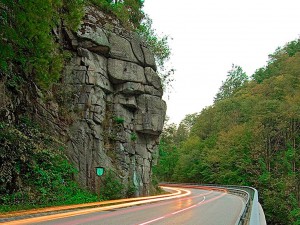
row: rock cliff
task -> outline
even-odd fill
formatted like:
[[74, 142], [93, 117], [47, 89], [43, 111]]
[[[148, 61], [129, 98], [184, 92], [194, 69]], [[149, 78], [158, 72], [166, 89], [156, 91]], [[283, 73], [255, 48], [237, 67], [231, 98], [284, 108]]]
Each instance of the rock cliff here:
[[39, 126], [55, 137], [61, 143], [65, 143], [65, 148], [69, 159], [78, 170], [77, 181], [84, 187], [98, 193], [100, 186], [105, 185], [103, 177], [97, 177], [95, 173], [95, 167], [100, 166], [111, 172], [123, 183], [125, 196], [129, 189], [135, 196], [148, 195], [151, 187], [151, 167], [156, 163], [158, 139], [163, 127], [166, 109], [166, 105], [162, 98], [163, 92], [160, 78], [157, 74], [154, 56], [137, 34], [127, 31], [115, 20], [90, 6], [85, 9], [85, 16], [80, 28], [77, 32], [72, 32], [63, 27], [58, 28], [53, 32], [57, 41], [70, 57], [66, 64], [59, 84], [55, 84], [51, 90], [41, 91], [34, 82], [28, 79], [24, 88], [13, 92], [7, 91], [3, 81], [0, 82], [0, 117], [9, 123], [17, 123], [21, 116], [26, 115], [38, 122]]
[[[151, 167], [156, 162], [158, 139], [163, 127], [166, 109], [166, 103], [161, 99], [163, 92], [161, 82], [156, 72], [156, 65], [153, 55], [136, 33], [128, 32], [119, 25], [117, 21], [91, 7], [87, 7], [85, 19], [76, 33], [66, 30], [56, 31], [59, 39], [66, 40], [64, 45], [73, 55], [65, 67], [63, 78], [63, 82], [66, 88], [70, 88], [74, 97], [69, 107], [78, 116], [61, 132], [56, 132], [62, 134], [67, 142], [67, 150], [69, 158], [79, 171], [78, 178], [81, 184], [97, 192], [102, 179], [95, 176], [95, 166], [102, 166], [113, 171], [122, 181], [125, 187], [134, 187], [136, 196], [149, 194], [151, 178]], [[52, 115], [55, 110], [56, 103], [52, 103]], [[45, 118], [44, 114], [40, 118]]]
[[63, 27], [54, 30], [54, 35], [61, 46], [70, 56], [64, 68], [60, 83], [53, 86], [51, 90], [41, 91], [33, 81], [27, 80], [25, 88], [9, 93], [4, 86], [5, 80], [0, 80], [0, 118], [12, 124], [17, 122], [23, 115], [29, 116], [61, 143], [65, 143], [68, 157], [78, 170], [77, 179], [82, 186], [96, 192], [105, 185], [103, 177], [96, 177], [95, 167], [100, 166], [111, 172], [124, 184], [124, 195], [133, 189], [135, 196], [148, 195], [151, 187], [151, 168], [156, 163], [158, 139], [163, 127], [166, 109], [166, 105], [162, 98], [163, 91], [160, 78], [157, 74], [154, 56], [137, 34], [125, 30], [116, 20], [90, 6], [85, 9], [85, 16], [80, 28], [77, 32], [72, 32]]

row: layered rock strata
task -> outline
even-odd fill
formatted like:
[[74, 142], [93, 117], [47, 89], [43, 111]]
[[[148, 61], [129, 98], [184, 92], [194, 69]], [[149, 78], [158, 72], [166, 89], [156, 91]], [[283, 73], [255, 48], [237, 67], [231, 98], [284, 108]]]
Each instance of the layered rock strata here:
[[136, 191], [135, 195], [148, 195], [151, 179], [151, 168], [157, 156], [158, 139], [163, 127], [166, 109], [166, 105], [162, 98], [163, 91], [160, 79], [157, 73], [154, 57], [151, 52], [136, 34], [125, 31], [117, 22], [91, 7], [87, 7], [84, 22], [76, 33], [65, 30], [64, 35], [68, 41], [66, 46], [73, 53], [70, 62], [65, 66], [64, 79], [65, 84], [72, 87], [76, 97], [72, 105], [73, 109], [79, 116], [68, 129], [68, 155], [79, 171], [78, 180], [85, 186], [97, 192], [102, 180], [95, 175], [95, 166], [102, 166], [113, 171], [122, 181], [125, 187], [133, 186]]

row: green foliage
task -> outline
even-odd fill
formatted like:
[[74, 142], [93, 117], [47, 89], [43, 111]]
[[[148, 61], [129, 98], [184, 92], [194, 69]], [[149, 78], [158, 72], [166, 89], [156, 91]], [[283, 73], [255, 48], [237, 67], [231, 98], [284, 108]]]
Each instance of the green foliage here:
[[126, 193], [126, 197], [131, 198], [136, 196], [137, 189], [132, 181], [128, 186], [127, 192]]
[[124, 186], [114, 172], [110, 170], [109, 170], [104, 174], [103, 179], [103, 186], [99, 187], [101, 188], [100, 192], [101, 198], [105, 200], [116, 199], [122, 198], [124, 196], [123, 189], [124, 191]]
[[142, 20], [140, 24], [137, 28], [137, 33], [146, 41], [147, 45], [153, 54], [154, 54], [156, 62], [159, 68], [159, 74], [163, 84], [164, 88], [170, 85], [173, 80], [172, 76], [175, 72], [174, 68], [166, 69], [165, 64], [169, 59], [171, 54], [171, 50], [168, 43], [170, 37], [166, 35], [160, 37], [153, 28], [152, 25], [152, 21], [146, 14], [143, 20]]
[[140, 0], [126, 0], [122, 1], [104, 0], [89, 0], [89, 2], [98, 7], [105, 12], [110, 14], [116, 17], [121, 22], [123, 26], [127, 27], [129, 29], [134, 29], [139, 26], [139, 25], [144, 17], [144, 13], [141, 9], [144, 1]]
[[114, 117], [114, 121], [118, 124], [123, 124], [125, 121], [125, 119], [121, 117]]
[[7, 78], [6, 85], [8, 89], [15, 91], [19, 90], [23, 83], [24, 83], [24, 79], [20, 76], [13, 73], [7, 73]]
[[172, 176], [174, 172], [174, 168], [175, 168], [178, 156], [176, 153], [177, 152], [177, 148], [173, 148], [173, 149], [168, 146], [169, 143], [167, 143], [162, 140], [161, 141], [159, 147], [159, 153], [160, 163], [153, 168], [153, 174], [162, 181], [172, 181]]
[[131, 141], [136, 141], [137, 139], [137, 134], [134, 132], [132, 132], [130, 136]]
[[223, 83], [218, 92], [214, 100], [216, 102], [223, 99], [227, 98], [234, 94], [238, 89], [248, 81], [248, 77], [241, 67], [233, 64], [231, 70], [229, 71], [228, 72], [226, 81], [224, 82]]
[[172, 181], [172, 176], [174, 172], [175, 167], [178, 160], [177, 148], [176, 144], [180, 144], [177, 142], [176, 133], [176, 124], [172, 124], [168, 125], [166, 123], [163, 132], [161, 136], [159, 147], [159, 157], [158, 155], [159, 163], [155, 166], [153, 168], [153, 173], [155, 178], [153, 179], [157, 179], [161, 181]]
[[[300, 117], [299, 113], [300, 107], [300, 51], [298, 41], [294, 41], [283, 48], [279, 48], [272, 56], [267, 67], [259, 70], [262, 75], [258, 76], [258, 72], [253, 76], [254, 80], [248, 81], [246, 85], [242, 85], [244, 81], [238, 83], [233, 89], [229, 89], [229, 94], [224, 95], [216, 101], [214, 105], [206, 108], [195, 118], [190, 131], [182, 125], [168, 132], [168, 135], [163, 134], [160, 148], [166, 150], [166, 143], [177, 151], [168, 151], [168, 154], [160, 154], [160, 161], [157, 166], [159, 179], [164, 180], [167, 174], [168, 179], [177, 182], [189, 182], [246, 185], [256, 187], [260, 195], [260, 199], [266, 215], [268, 224], [299, 224], [300, 188]], [[172, 164], [176, 166], [171, 170], [166, 162], [173, 158]], [[164, 141], [167, 136], [168, 142]]]
[[275, 52], [274, 53], [269, 55], [269, 59], [268, 64], [266, 67], [259, 68], [252, 76], [252, 77], [256, 82], [260, 83], [267, 79], [271, 77], [277, 76], [282, 74], [282, 69], [284, 69], [284, 62], [289, 58], [294, 56], [298, 53], [299, 55], [300, 49], [300, 41], [298, 40], [293, 40], [295, 41], [288, 42], [285, 46], [277, 48]]
[[36, 80], [42, 88], [46, 88], [59, 79], [63, 64], [63, 55], [51, 32], [55, 28], [61, 23], [61, 17], [69, 28], [76, 28], [83, 14], [83, 4], [81, 0], [65, 1], [61, 0], [51, 1], [38, 0], [28, 1], [13, 1], [1, 0], [0, 14], [2, 15], [0, 22], [0, 30], [2, 31], [0, 35], [0, 71], [8, 72], [13, 71], [25, 77]]
[[60, 13], [60, 17], [61, 17], [65, 25], [69, 28], [75, 31], [76, 31], [81, 21], [84, 14], [83, 8], [84, 6], [84, 0], [63, 0], [63, 3], [62, 8]]
[[188, 136], [191, 130], [191, 129], [195, 123], [198, 115], [198, 113], [193, 113], [195, 114], [189, 114], [185, 116], [185, 117], [180, 123], [177, 129], [176, 134], [176, 142], [179, 143], [187, 139]]
[[151, 50], [154, 54], [156, 58], [158, 65], [162, 67], [163, 66], [165, 61], [169, 59], [171, 51], [168, 45], [168, 41], [169, 37], [167, 36], [159, 37], [156, 33], [156, 32], [152, 27], [152, 20], [147, 16], [145, 16], [145, 18], [140, 25], [137, 30], [137, 31], [146, 41]]
[[64, 148], [51, 137], [44, 134], [39, 130], [35, 124], [26, 117], [21, 119], [18, 127], [2, 123], [0, 127], [0, 200], [1, 205], [0, 211], [4, 211], [15, 210], [25, 208], [31, 208], [39, 206], [55, 205], [87, 202], [96, 200], [96, 196], [89, 193], [79, 188], [73, 177], [77, 172], [68, 161], [63, 152]]

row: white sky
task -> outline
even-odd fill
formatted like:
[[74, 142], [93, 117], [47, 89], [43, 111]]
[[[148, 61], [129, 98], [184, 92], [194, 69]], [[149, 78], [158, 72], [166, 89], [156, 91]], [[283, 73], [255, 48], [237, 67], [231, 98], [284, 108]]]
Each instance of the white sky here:
[[192, 1], [174, 0], [145, 0], [144, 11], [153, 19], [153, 26], [159, 35], [163, 34], [169, 35], [174, 39], [169, 41], [172, 52], [170, 62], [176, 70], [174, 78], [172, 93], [163, 95], [168, 107], [167, 114], [170, 118], [170, 122], [178, 123], [188, 114], [201, 111], [204, 107], [212, 105], [214, 97], [222, 83], [226, 78], [227, 72], [231, 67], [232, 63], [241, 66], [248, 75], [252, 75], [255, 70], [265, 65], [269, 54], [273, 53], [276, 48], [299, 37], [300, 31], [300, 0], [196, 0]]

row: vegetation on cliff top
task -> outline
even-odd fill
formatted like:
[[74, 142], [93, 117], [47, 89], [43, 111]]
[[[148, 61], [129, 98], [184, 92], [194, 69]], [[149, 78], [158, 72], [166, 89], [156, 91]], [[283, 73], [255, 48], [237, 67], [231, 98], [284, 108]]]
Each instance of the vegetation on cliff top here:
[[57, 41], [55, 35], [55, 29], [63, 24], [68, 29], [75, 30], [77, 29], [84, 14], [84, 7], [87, 3], [95, 5], [104, 11], [116, 17], [126, 28], [139, 33], [143, 36], [156, 57], [159, 66], [163, 66], [163, 64], [168, 58], [170, 54], [170, 49], [167, 42], [167, 37], [158, 37], [151, 26], [151, 20], [146, 18], [142, 10], [143, 1], [139, 0], [126, 0], [122, 1], [102, 0], [91, 0], [87, 1], [77, 0], [66, 1], [66, 0], [45, 1], [41, 0], [27, 1], [0, 0], [0, 5], [0, 73], [1, 77], [5, 75], [8, 80], [20, 76], [27, 80], [31, 80], [36, 82], [40, 88], [46, 89], [59, 80], [65, 60], [67, 56]]
[[60, 25], [63, 20], [68, 28], [73, 29], [77, 27], [82, 16], [82, 11], [79, 7], [83, 5], [81, 0], [63, 1], [64, 0], [48, 1], [37, 0], [31, 1], [23, 1], [1, 0], [0, 5], [0, 50], [0, 73], [2, 77], [5, 74], [14, 74], [14, 76], [21, 76], [27, 79], [36, 81], [42, 88], [46, 88], [51, 84], [59, 79], [61, 71], [63, 67], [63, 52], [52, 34], [52, 30], [56, 27]]
[[175, 124], [166, 126], [160, 145], [160, 161], [154, 171], [159, 179], [165, 181], [244, 185], [256, 187], [259, 192], [260, 200], [265, 212], [268, 224], [295, 225], [300, 223], [300, 89], [300, 40], [295, 40], [278, 49], [271, 56], [267, 66], [257, 70], [249, 81], [240, 67], [235, 66], [229, 71], [227, 79], [223, 84], [218, 93], [214, 105], [206, 108], [199, 114], [190, 115], [180, 123], [178, 129]]

